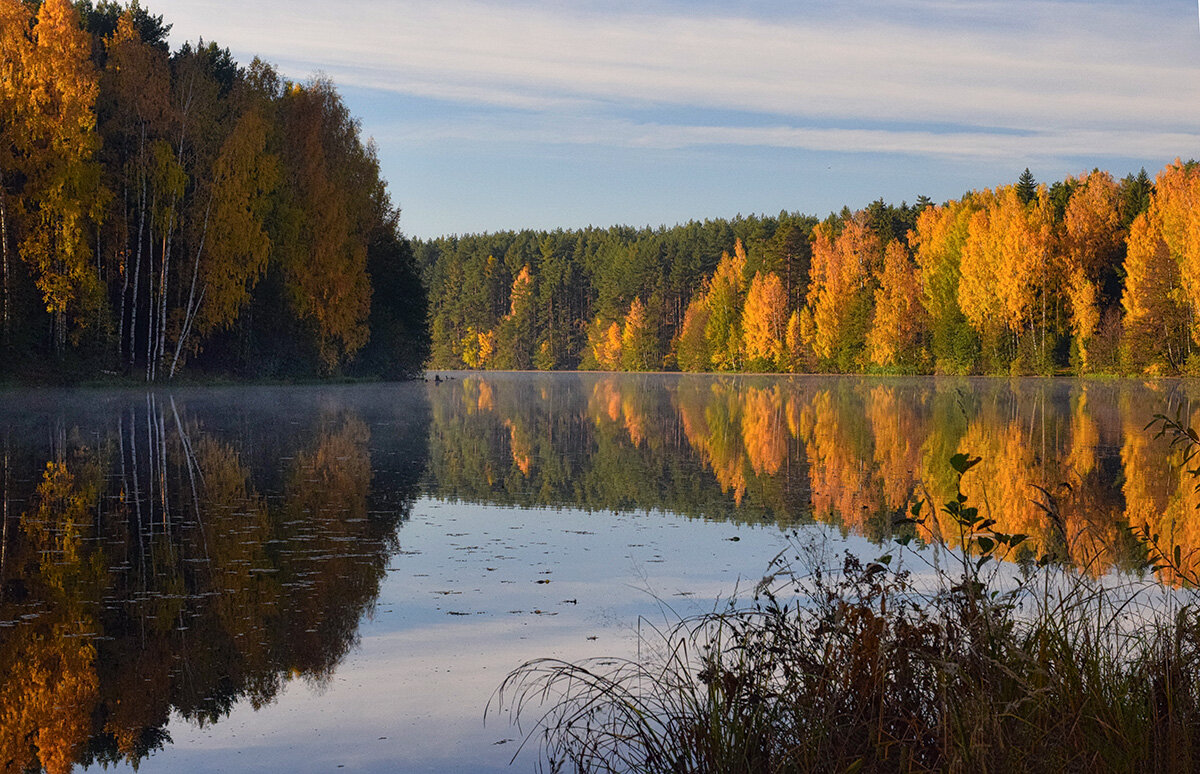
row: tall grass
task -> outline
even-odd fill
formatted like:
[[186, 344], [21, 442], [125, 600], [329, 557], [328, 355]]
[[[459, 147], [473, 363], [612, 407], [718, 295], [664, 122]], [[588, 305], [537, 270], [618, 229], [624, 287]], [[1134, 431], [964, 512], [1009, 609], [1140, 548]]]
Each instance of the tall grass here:
[[[1200, 610], [1193, 592], [1129, 578], [1119, 583], [1060, 565], [1048, 556], [1016, 565], [995, 561], [1019, 555], [1025, 536], [1003, 534], [961, 494], [942, 506], [958, 526], [961, 550], [940, 549], [942, 562], [926, 564], [928, 554], [898, 542], [887, 555], [866, 562], [847, 553], [833, 569], [798, 550], [776, 558], [752, 599], [654, 633], [654, 656], [635, 660], [529, 661], [509, 675], [497, 692], [496, 703], [512, 709], [518, 722], [533, 723], [525, 742], [538, 748], [542, 766], [552, 771], [669, 773], [698, 772], [1200, 772]], [[1155, 535], [1139, 533], [1152, 568], [1180, 570], [1178, 553], [1160, 549]], [[960, 482], [977, 461], [958, 454], [952, 461]], [[920, 502], [904, 521], [921, 523], [925, 502]], [[1053, 519], [1058, 516], [1052, 497], [1041, 503]]]

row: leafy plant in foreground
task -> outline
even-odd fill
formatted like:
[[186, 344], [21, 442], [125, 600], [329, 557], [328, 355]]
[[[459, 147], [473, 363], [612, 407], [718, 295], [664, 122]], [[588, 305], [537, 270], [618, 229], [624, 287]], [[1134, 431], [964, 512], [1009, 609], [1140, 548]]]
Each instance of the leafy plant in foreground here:
[[[993, 519], [962, 494], [961, 481], [980, 460], [959, 454], [950, 459], [960, 485], [942, 509], [960, 538], [959, 549], [913, 552], [902, 538], [893, 551], [867, 563], [846, 553], [838, 570], [828, 569], [820, 549], [799, 545], [775, 558], [749, 604], [729, 603], [723, 610], [681, 621], [649, 641], [656, 656], [635, 660], [595, 659], [578, 663], [539, 659], [521, 666], [505, 679], [494, 701], [513, 710], [517, 721], [539, 712], [525, 741], [539, 744], [543, 762], [553, 771], [642, 772], [1191, 771], [1200, 761], [1200, 629], [1193, 601], [1157, 584], [1094, 578], [1058, 564], [1051, 555], [1018, 567], [993, 560], [1014, 557], [1027, 538], [998, 532]], [[912, 504], [902, 522], [920, 527], [929, 519], [928, 498]], [[1053, 519], [1060, 505], [1048, 490], [1039, 506]], [[906, 557], [926, 563], [930, 571], [915, 573], [903, 565]]]

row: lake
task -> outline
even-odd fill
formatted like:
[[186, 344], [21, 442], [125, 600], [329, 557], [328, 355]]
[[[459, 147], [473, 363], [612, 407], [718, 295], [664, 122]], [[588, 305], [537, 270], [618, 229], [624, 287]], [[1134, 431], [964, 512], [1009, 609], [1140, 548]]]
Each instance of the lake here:
[[[8, 771], [111, 767], [152, 772], [533, 770], [535, 751], [528, 748], [508, 767], [524, 736], [495, 705], [484, 723], [484, 709], [507, 671], [538, 657], [637, 656], [639, 636], [750, 588], [789, 541], [822, 541], [830, 552], [873, 553], [915, 496], [941, 503], [954, 489], [950, 456], [960, 450], [983, 458], [963, 488], [1007, 532], [1029, 534], [1028, 554], [1068, 556], [1095, 574], [1137, 570], [1140, 555], [1127, 527], [1145, 524], [1187, 552], [1200, 546], [1199, 496], [1166, 444], [1144, 428], [1156, 412], [1193, 418], [1193, 383], [1077, 380], [456, 373], [429, 382], [371, 386], [9, 391], [0, 404], [0, 508], [0, 757]], [[1056, 497], [1057, 521], [1035, 504]]]

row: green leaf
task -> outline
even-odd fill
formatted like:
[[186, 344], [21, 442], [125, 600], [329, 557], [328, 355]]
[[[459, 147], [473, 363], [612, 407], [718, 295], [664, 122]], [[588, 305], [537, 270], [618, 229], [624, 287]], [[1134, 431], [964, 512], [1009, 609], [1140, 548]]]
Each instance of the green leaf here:
[[981, 461], [980, 457], [971, 458], [968, 454], [958, 453], [950, 457], [950, 464], [954, 470], [961, 475], [964, 474]]
[[982, 552], [986, 554], [991, 552], [995, 546], [995, 542], [990, 538], [986, 537], [978, 538], [977, 542]]

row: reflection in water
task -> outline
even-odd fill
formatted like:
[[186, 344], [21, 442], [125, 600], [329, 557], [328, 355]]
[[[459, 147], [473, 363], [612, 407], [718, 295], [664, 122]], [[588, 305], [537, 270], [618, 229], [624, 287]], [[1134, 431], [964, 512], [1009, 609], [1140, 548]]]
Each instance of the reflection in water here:
[[[0, 748], [4, 771], [70, 771], [74, 763], [138, 762], [168, 741], [166, 725], [172, 713], [200, 723], [216, 722], [243, 699], [257, 708], [271, 702], [290, 679], [322, 684], [354, 644], [359, 620], [374, 602], [396, 539], [396, 529], [409, 512], [423, 465], [427, 422], [421, 385], [409, 385], [400, 403], [358, 400], [352, 391], [216, 391], [192, 396], [85, 394], [10, 400], [0, 416], [3, 444], [3, 531], [0, 544]], [[374, 437], [368, 422], [386, 422], [383, 437]]]
[[[1029, 551], [1067, 556], [1097, 573], [1136, 565], [1138, 551], [1126, 528], [1144, 524], [1187, 551], [1200, 547], [1200, 529], [1193, 481], [1180, 473], [1178, 456], [1143, 428], [1154, 413], [1190, 409], [1189, 384], [1039, 380], [982, 380], [576, 375], [544, 380], [512, 375], [468, 375], [433, 390], [430, 485], [449, 498], [516, 505], [674, 511], [693, 516], [791, 525], [822, 521], [876, 540], [892, 535], [893, 522], [917, 496], [941, 504], [954, 492], [955, 478], [947, 460], [959, 450], [984, 458], [963, 484], [966, 492], [1004, 532], [1030, 535]], [[1047, 499], [1036, 487], [1044, 487], [1061, 504], [1061, 521], [1054, 521], [1035, 501]], [[957, 541], [950, 520], [941, 512], [929, 528], [954, 545]], [[528, 400], [540, 388], [541, 400]]]
[[[356, 641], [362, 616], [373, 608], [398, 534], [420, 486], [440, 500], [591, 511], [669, 511], [693, 517], [785, 526], [822, 522], [875, 539], [886, 538], [914, 496], [942, 502], [955, 490], [949, 456], [961, 450], [984, 458], [964, 482], [968, 493], [1005, 532], [1029, 534], [1034, 550], [1066, 554], [1098, 573], [1136, 564], [1137, 547], [1125, 528], [1143, 523], [1187, 552], [1200, 546], [1194, 481], [1179, 472], [1179, 458], [1143, 428], [1155, 412], [1182, 413], [1196, 423], [1186, 383], [829, 378], [490, 374], [369, 391], [357, 388], [199, 391], [184, 394], [70, 393], [11, 395], [0, 408], [0, 531], [0, 760], [5, 771], [68, 771], [76, 763], [138, 762], [167, 742], [167, 722], [175, 714], [203, 725], [219, 721], [240, 701], [261, 708], [295, 679], [326, 686]], [[1060, 523], [1032, 503], [1042, 486], [1062, 502]], [[927, 525], [954, 539], [948, 522]]]

